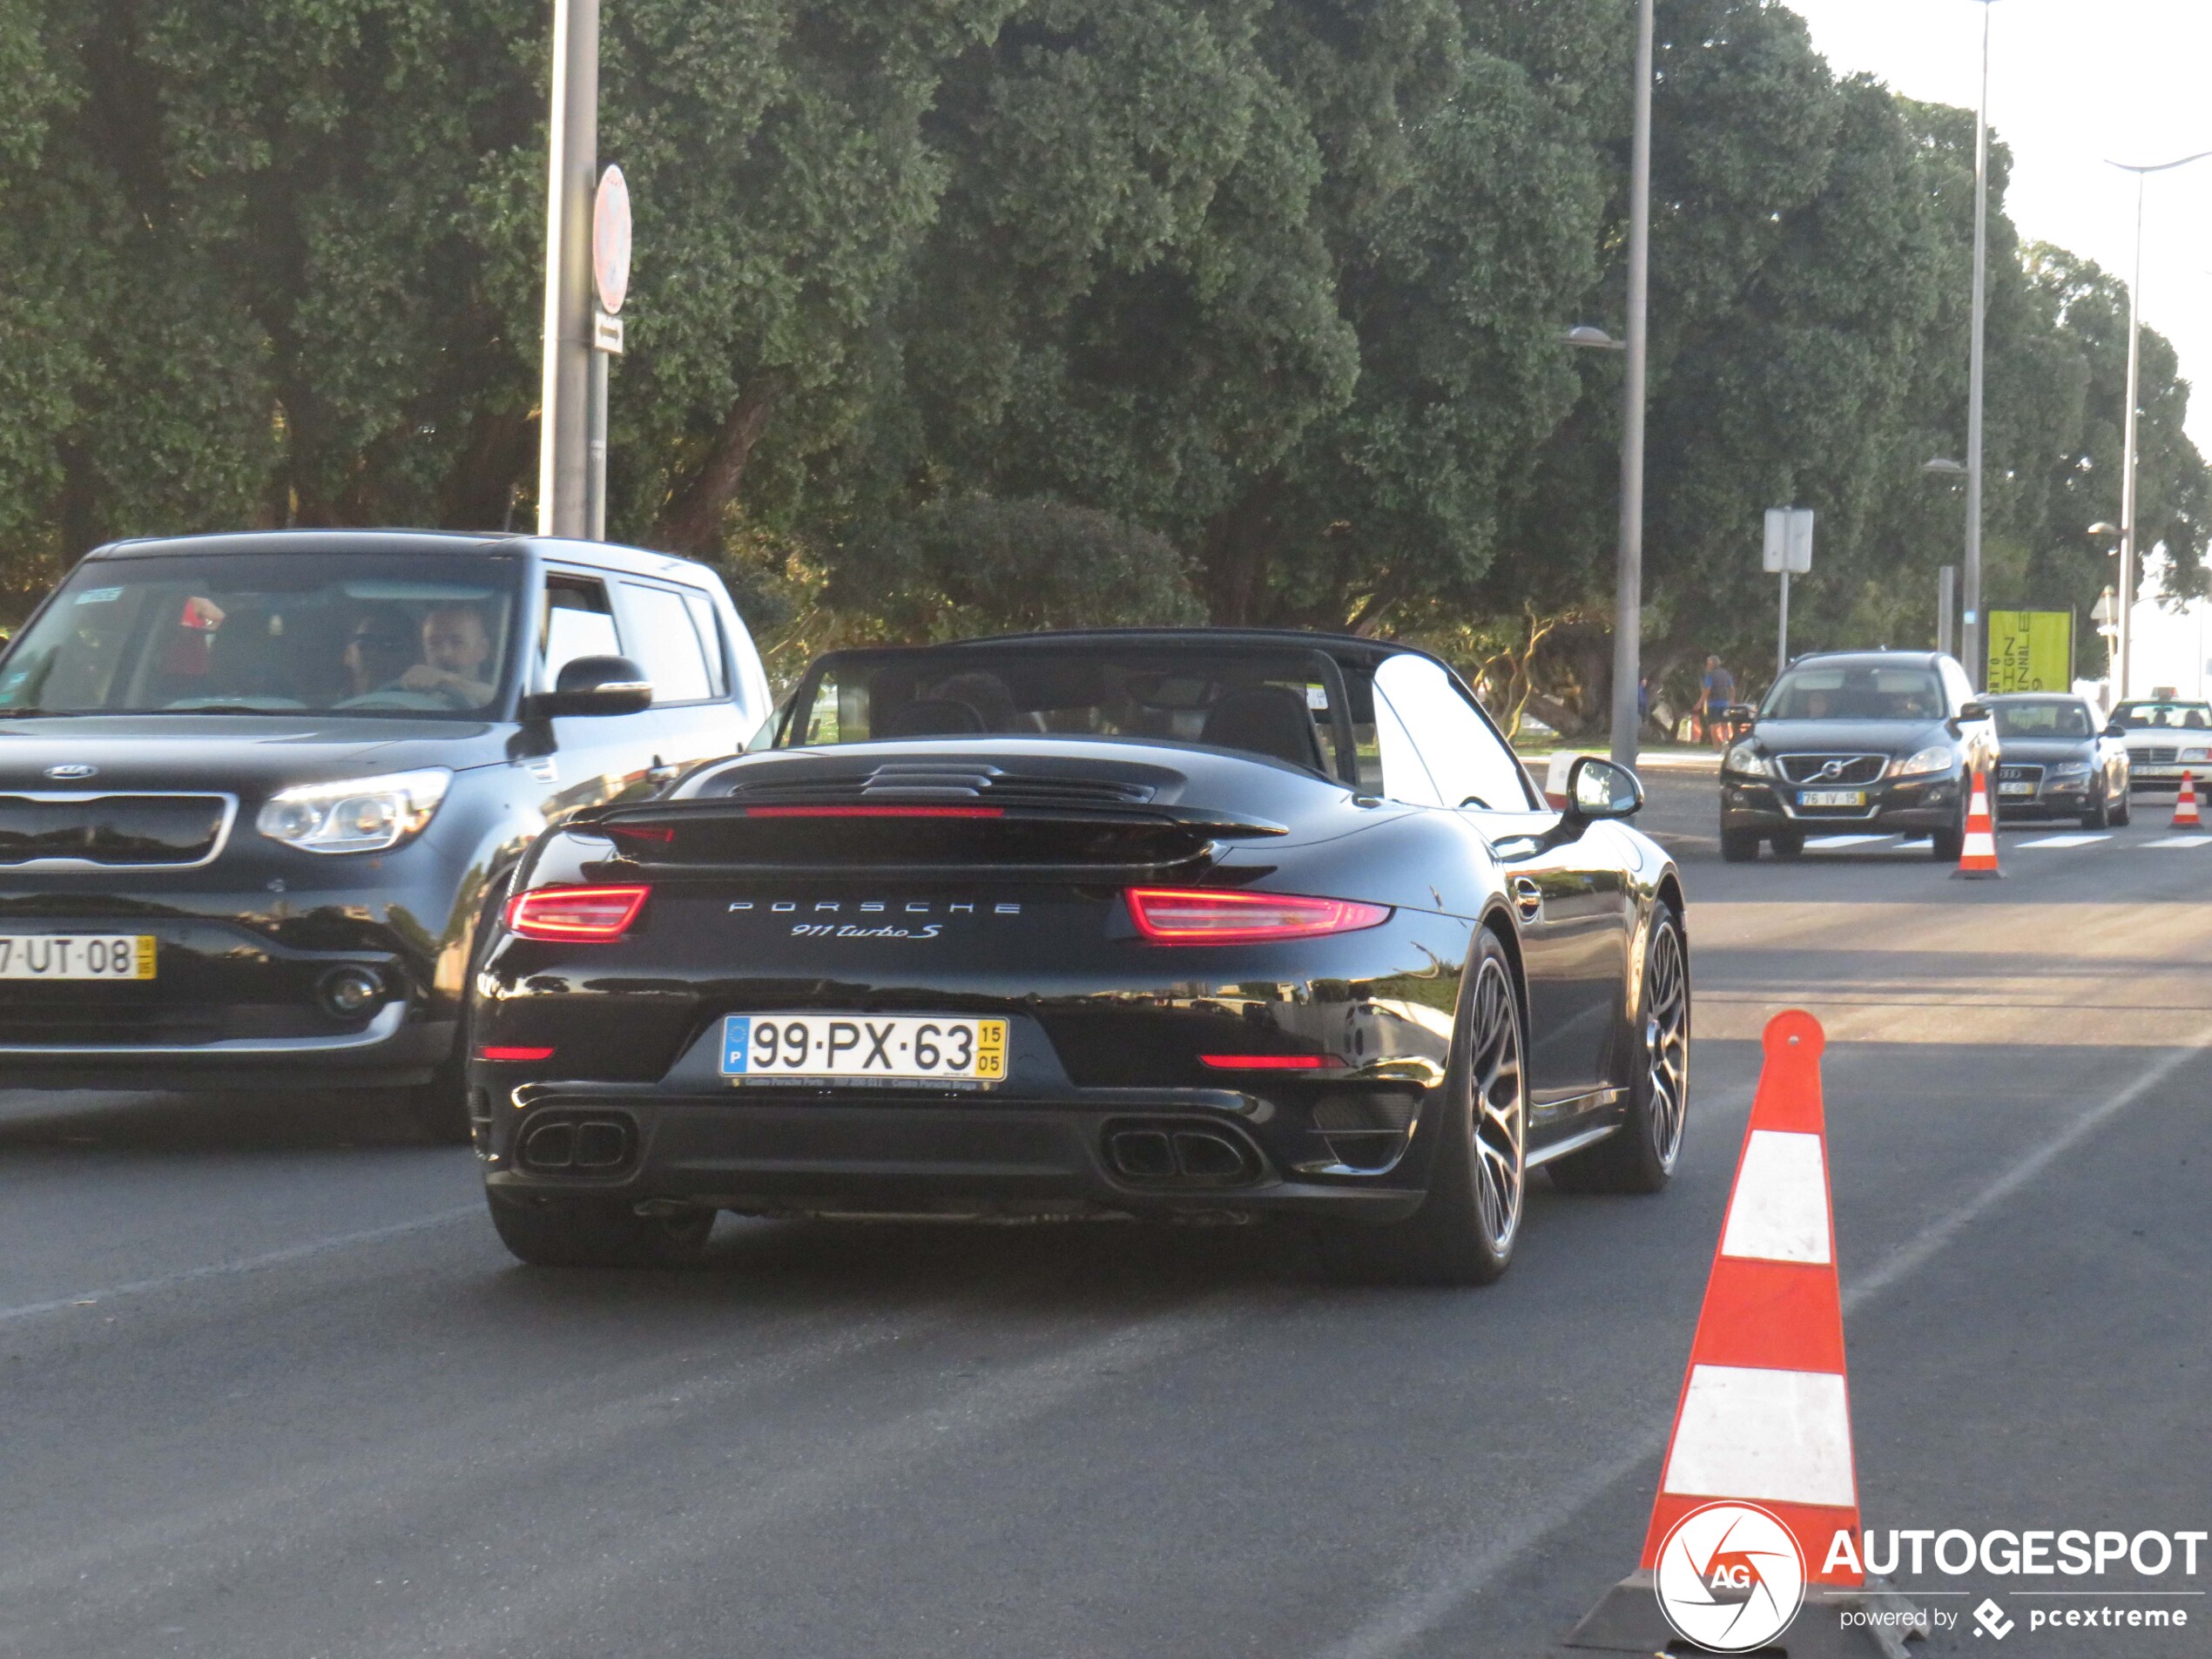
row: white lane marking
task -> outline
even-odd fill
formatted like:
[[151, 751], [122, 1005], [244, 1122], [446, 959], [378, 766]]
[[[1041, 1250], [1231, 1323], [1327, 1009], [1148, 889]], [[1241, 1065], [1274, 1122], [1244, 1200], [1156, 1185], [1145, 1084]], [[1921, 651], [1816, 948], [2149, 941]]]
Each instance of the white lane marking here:
[[403, 1222], [314, 1240], [240, 1260], [216, 1263], [49, 1300], [0, 1309], [0, 1324], [86, 1305], [100, 1305], [115, 1299], [154, 1292], [188, 1283], [288, 1264], [332, 1251], [426, 1231], [485, 1212], [479, 1203]]
[[[1437, 1559], [1446, 1562], [1429, 1584], [1402, 1601], [1384, 1606], [1325, 1653], [1325, 1659], [1383, 1659], [1406, 1651], [1515, 1566], [1523, 1557], [1666, 1450], [1667, 1430], [1655, 1427], [1608, 1462], [1589, 1467], [1560, 1491], [1553, 1501], [1511, 1532], [1489, 1531], [1453, 1540]], [[1979, 1217], [2028, 1184], [2050, 1164], [2212, 1047], [2212, 1026], [2208, 1024], [2118, 1091], [2012, 1165], [1958, 1209], [1925, 1228], [1871, 1271], [1845, 1284], [1842, 1301], [1846, 1317], [1924, 1266]]]
[[2109, 833], [2083, 833], [2050, 835], [2030, 840], [2017, 841], [2013, 844], [2016, 849], [2043, 848], [2056, 849], [2075, 847], [2111, 840]]
[[1750, 1136], [1737, 1179], [1721, 1244], [1721, 1253], [1726, 1257], [1824, 1264], [1831, 1260], [1826, 1177], [1820, 1136], [1807, 1133], [1756, 1130]]
[[2141, 846], [2147, 848], [2193, 848], [2212, 844], [2212, 834], [2175, 834], [2140, 843]]
[[1844, 1379], [1839, 1373], [1700, 1365], [1692, 1367], [1661, 1490], [1677, 1495], [1728, 1497], [1844, 1507], [1855, 1505], [1851, 1430]]
[[1848, 847], [1894, 840], [1894, 835], [1881, 833], [1846, 833], [1818, 836], [1808, 839], [1804, 844], [1807, 850], [1838, 850]]

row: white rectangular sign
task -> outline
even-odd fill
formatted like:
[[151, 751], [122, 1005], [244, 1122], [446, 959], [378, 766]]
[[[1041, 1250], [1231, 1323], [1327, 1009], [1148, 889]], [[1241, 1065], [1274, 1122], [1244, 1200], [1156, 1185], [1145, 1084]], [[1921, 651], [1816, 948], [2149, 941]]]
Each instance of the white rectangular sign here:
[[1763, 566], [1766, 573], [1809, 573], [1811, 563], [1813, 509], [1792, 508], [1770, 508], [1765, 513]]

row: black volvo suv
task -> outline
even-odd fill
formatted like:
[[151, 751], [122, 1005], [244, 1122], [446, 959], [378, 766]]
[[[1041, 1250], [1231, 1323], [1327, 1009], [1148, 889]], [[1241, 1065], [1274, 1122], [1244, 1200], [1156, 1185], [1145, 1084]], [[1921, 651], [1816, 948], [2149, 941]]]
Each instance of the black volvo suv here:
[[1802, 852], [1807, 834], [1855, 831], [1929, 836], [1936, 859], [1954, 861], [1960, 853], [1971, 772], [1979, 768], [1993, 778], [2000, 745], [1988, 710], [1976, 700], [1964, 669], [1948, 655], [1927, 652], [1858, 651], [1813, 654], [1797, 658], [1780, 675], [1760, 706], [1751, 732], [1730, 747], [1723, 762], [1720, 833], [1723, 857], [1730, 862], [1755, 860], [1764, 840], [1782, 857]]
[[461, 1008], [483, 923], [514, 864], [545, 826], [581, 808], [652, 793], [695, 762], [737, 752], [772, 711], [768, 685], [753, 644], [717, 575], [699, 564], [621, 547], [548, 539], [405, 531], [243, 534], [119, 543], [87, 555], [0, 656], [0, 1086], [66, 1088], [405, 1087], [425, 1129], [454, 1138], [467, 1132]]

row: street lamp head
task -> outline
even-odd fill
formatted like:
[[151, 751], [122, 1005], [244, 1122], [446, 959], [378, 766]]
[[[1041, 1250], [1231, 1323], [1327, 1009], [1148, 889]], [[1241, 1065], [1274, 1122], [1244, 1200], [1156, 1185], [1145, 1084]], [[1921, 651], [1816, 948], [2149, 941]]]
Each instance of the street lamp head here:
[[2087, 527], [2086, 533], [2094, 537], [2119, 538], [2122, 533], [2119, 527], [2108, 522], [2100, 521]]
[[1602, 327], [1588, 324], [1572, 327], [1559, 336], [1561, 343], [1575, 347], [1601, 349], [1625, 350], [1626, 343], [1613, 337]]
[[1966, 466], [1957, 461], [1945, 456], [1936, 456], [1925, 462], [1920, 470], [1926, 475], [1946, 476], [1963, 475], [1967, 471]]

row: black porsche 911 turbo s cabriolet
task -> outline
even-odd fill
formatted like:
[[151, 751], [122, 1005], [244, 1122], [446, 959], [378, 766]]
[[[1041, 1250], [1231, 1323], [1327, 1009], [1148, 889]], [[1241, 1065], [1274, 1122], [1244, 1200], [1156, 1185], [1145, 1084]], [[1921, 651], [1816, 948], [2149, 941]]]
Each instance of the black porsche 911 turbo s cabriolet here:
[[1689, 996], [1680, 877], [1663, 851], [1625, 823], [1642, 801], [1634, 776], [1595, 758], [1576, 762], [1563, 811], [1548, 804], [1476, 701], [1441, 661], [1385, 642], [1299, 633], [1208, 629], [1075, 632], [830, 654], [808, 669], [767, 748], [695, 769], [659, 799], [587, 811], [544, 835], [518, 870], [471, 1006], [472, 1109], [493, 1221], [523, 1261], [569, 1265], [675, 1264], [701, 1251], [718, 1211], [772, 1216], [1306, 1217], [1347, 1267], [1410, 1281], [1486, 1282], [1509, 1262], [1534, 1167], [1569, 1190], [1656, 1191], [1678, 1159], [1687, 1105]]

